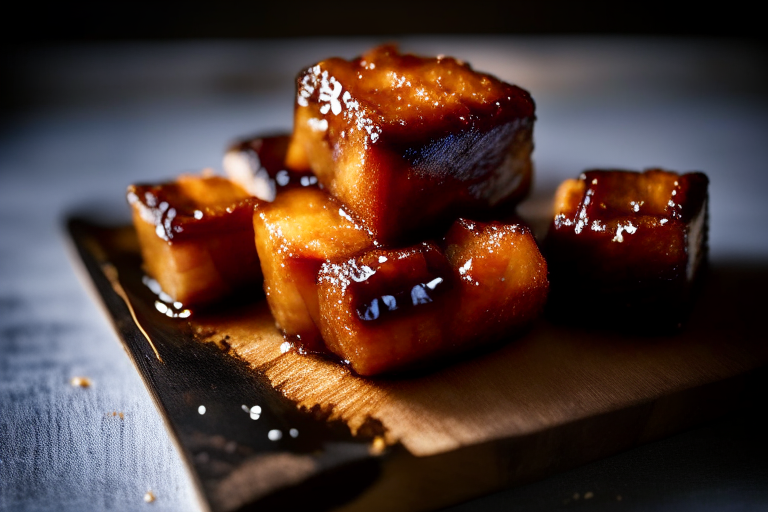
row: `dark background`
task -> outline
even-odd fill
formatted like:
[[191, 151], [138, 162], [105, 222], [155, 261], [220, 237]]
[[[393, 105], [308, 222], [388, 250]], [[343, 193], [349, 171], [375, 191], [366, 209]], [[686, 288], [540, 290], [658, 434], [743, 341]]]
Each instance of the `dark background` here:
[[755, 72], [762, 80], [752, 88], [765, 90], [763, 77], [768, 69], [768, 48], [764, 41], [764, 23], [753, 5], [748, 8], [746, 2], [717, 2], [712, 4], [672, 1], [605, 2], [592, 0], [541, 0], [529, 1], [471, 0], [463, 2], [428, 2], [409, 0], [360, 1], [342, 0], [279, 0], [263, 1], [227, 0], [214, 2], [142, 1], [110, 1], [98, 3], [82, 3], [22, 0], [14, 5], [13, 15], [6, 16], [0, 43], [0, 124], [11, 114], [46, 100], [33, 92], [28, 77], [36, 51], [99, 45], [109, 48], [126, 42], [239, 41], [260, 41], [333, 37], [371, 37], [381, 41], [412, 35], [433, 36], [626, 36], [653, 39], [691, 39], [747, 42], [760, 64]]
[[393, 36], [409, 34], [534, 34], [553, 35], [557, 34], [656, 35], [732, 37], [757, 39], [762, 37], [764, 29], [754, 7], [747, 7], [745, 2], [717, 2], [713, 4], [653, 1], [613, 2], [550, 0], [527, 1], [475, 0], [468, 2], [423, 2], [407, 0], [372, 1], [290, 0], [272, 0], [268, 2], [233, 0], [214, 2], [175, 2], [166, 0], [158, 2], [111, 1], [94, 4], [63, 2], [18, 2], [14, 16], [6, 16], [4, 38], [10, 43], [143, 39], [157, 40], [195, 38], [272, 38], [334, 36]]

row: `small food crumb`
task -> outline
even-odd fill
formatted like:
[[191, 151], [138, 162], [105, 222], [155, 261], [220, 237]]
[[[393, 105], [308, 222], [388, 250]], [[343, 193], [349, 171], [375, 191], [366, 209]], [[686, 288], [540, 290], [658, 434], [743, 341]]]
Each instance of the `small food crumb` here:
[[578, 500], [580, 498], [580, 494], [578, 493], [574, 493], [573, 495], [573, 499], [576, 500]]
[[384, 438], [380, 436], [376, 436], [373, 440], [370, 449], [370, 453], [373, 455], [379, 455], [385, 451], [386, 445]]
[[618, 500], [616, 501], [620, 501], [622, 500], [622, 496], [621, 495], [617, 495], [616, 499]]
[[91, 386], [91, 381], [88, 377], [77, 376], [70, 379], [70, 384], [74, 387], [78, 387], [87, 388]]
[[584, 494], [584, 499], [590, 499], [594, 496], [593, 492], [589, 491]]
[[151, 492], [153, 491], [147, 491], [144, 496], [143, 498], [146, 503], [151, 503], [155, 501], [155, 495]]

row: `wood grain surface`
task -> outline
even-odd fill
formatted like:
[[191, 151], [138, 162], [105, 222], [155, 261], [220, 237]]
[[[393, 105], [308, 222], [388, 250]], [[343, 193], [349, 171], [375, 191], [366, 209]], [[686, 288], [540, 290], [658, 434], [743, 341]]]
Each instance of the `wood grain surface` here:
[[[304, 410], [322, 409], [331, 419], [341, 419], [355, 432], [362, 427], [378, 426], [387, 444], [401, 443], [415, 457], [430, 456], [494, 440], [523, 436], [587, 418], [650, 403], [675, 394], [739, 376], [768, 363], [768, 345], [754, 327], [759, 316], [759, 302], [751, 301], [745, 290], [748, 279], [738, 277], [738, 271], [715, 267], [686, 327], [677, 335], [650, 337], [554, 325], [543, 319], [522, 338], [509, 340], [493, 350], [470, 354], [422, 374], [379, 379], [360, 378], [338, 363], [289, 351], [281, 354], [282, 339], [263, 301], [212, 319], [197, 317], [192, 321], [205, 342], [227, 338], [235, 353], [265, 373], [274, 387]], [[653, 430], [661, 412], [657, 410], [633, 428]], [[669, 421], [674, 421], [675, 411], [666, 411]], [[643, 318], [626, 318], [627, 323], [640, 322]]]
[[[247, 364], [278, 395], [317, 423], [341, 423], [364, 442], [371, 442], [369, 456], [377, 460], [378, 472], [342, 503], [332, 504], [345, 510], [431, 510], [592, 461], [681, 430], [749, 404], [753, 381], [763, 382], [768, 352], [760, 322], [763, 303], [760, 293], [768, 283], [768, 268], [743, 262], [726, 262], [712, 266], [686, 326], [678, 334], [652, 337], [559, 325], [542, 318], [523, 336], [454, 360], [440, 361], [422, 371], [376, 379], [358, 377], [338, 362], [287, 350], [260, 292], [254, 291], [255, 300], [231, 302], [212, 313], [195, 313], [188, 319], [177, 319], [180, 342], [218, 348], [235, 365]], [[130, 228], [97, 230], [82, 244], [101, 264], [110, 279], [136, 289], [135, 277], [141, 275], [135, 235]], [[229, 493], [255, 487], [244, 475], [278, 475], [275, 458], [254, 457], [245, 473], [218, 475], [212, 502], [215, 510], [230, 510], [270, 497], [271, 491], [304, 486], [324, 470], [314, 462], [302, 475], [266, 482], [260, 477], [259, 492], [234, 504], [218, 499], [225, 482]], [[154, 307], [134, 292], [122, 297], [145, 313], [132, 319], [145, 334], [152, 332]], [[330, 479], [340, 490], [346, 483]], [[643, 318], [625, 318], [628, 325]], [[261, 459], [270, 461], [271, 466], [261, 467]]]

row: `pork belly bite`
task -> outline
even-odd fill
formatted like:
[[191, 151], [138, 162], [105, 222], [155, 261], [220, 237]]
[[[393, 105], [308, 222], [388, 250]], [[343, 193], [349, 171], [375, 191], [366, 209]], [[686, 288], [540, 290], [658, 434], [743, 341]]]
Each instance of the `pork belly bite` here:
[[321, 264], [329, 259], [344, 258], [373, 246], [375, 242], [368, 231], [361, 227], [346, 211], [344, 207], [323, 191], [316, 188], [297, 188], [280, 193], [274, 201], [257, 210], [253, 217], [256, 245], [264, 274], [264, 288], [268, 304], [278, 326], [288, 338], [307, 351], [322, 351], [322, 340], [312, 317], [317, 317], [317, 277]]
[[446, 228], [457, 216], [482, 211], [505, 202], [514, 203], [527, 195], [531, 180], [532, 131], [534, 122], [534, 102], [526, 91], [490, 76], [473, 71], [470, 66], [449, 57], [426, 58], [399, 54], [393, 46], [382, 46], [352, 61], [334, 58], [319, 62], [298, 76], [294, 132], [286, 160], [295, 169], [312, 169], [322, 185], [357, 214], [383, 243], [395, 244], [421, 233], [428, 225], [441, 224]]
[[513, 335], [526, 325], [542, 311], [548, 294], [549, 287], [546, 263], [529, 227], [519, 224], [507, 224], [495, 221], [487, 223], [459, 219], [454, 223], [444, 239], [445, 253], [460, 285], [460, 298], [459, 313], [452, 327], [455, 339], [471, 340], [476, 336], [490, 340]]
[[268, 202], [273, 201], [278, 193], [289, 188], [312, 186], [317, 186], [318, 180], [311, 171], [291, 168], [286, 162], [286, 155], [290, 140], [290, 135], [276, 135], [274, 136], [259, 136], [242, 139], [235, 142], [228, 147], [223, 158], [223, 168], [229, 179], [238, 184], [252, 195]]
[[393, 250], [375, 250], [345, 261], [324, 264], [319, 277], [319, 323], [327, 349], [341, 358], [358, 374], [368, 376], [402, 368], [433, 355], [438, 356], [442, 347], [450, 347], [451, 334], [449, 321], [457, 312], [456, 282], [449, 264], [441, 250], [434, 244], [424, 243], [407, 249]]
[[679, 174], [658, 169], [642, 172], [593, 170], [583, 173], [578, 180], [566, 180], [556, 192], [554, 219], [545, 243], [545, 249], [551, 273], [553, 314], [597, 325], [606, 324], [642, 331], [679, 326], [689, 306], [691, 292], [705, 265], [707, 250], [707, 177], [701, 173]]
[[429, 242], [403, 249], [372, 250], [347, 260], [323, 264], [319, 277], [319, 322], [327, 348], [346, 362], [359, 374], [369, 376], [402, 369], [418, 364], [424, 364], [468, 348], [513, 336], [538, 315], [545, 302], [548, 288], [546, 264], [529, 230], [519, 225], [506, 225], [496, 222], [485, 224], [459, 219], [450, 230], [441, 247]]
[[128, 187], [127, 198], [132, 208], [133, 220], [138, 236], [146, 272], [155, 279], [169, 296], [187, 306], [205, 305], [219, 300], [236, 291], [248, 288], [261, 281], [261, 271], [255, 247], [252, 219], [254, 209], [261, 203], [237, 185], [224, 178], [183, 175], [173, 182], [156, 185], [132, 185]]

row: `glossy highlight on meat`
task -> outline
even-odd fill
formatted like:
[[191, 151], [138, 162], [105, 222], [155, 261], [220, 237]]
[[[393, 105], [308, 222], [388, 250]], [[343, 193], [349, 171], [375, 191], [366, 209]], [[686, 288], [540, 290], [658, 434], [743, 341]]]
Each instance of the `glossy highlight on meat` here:
[[360, 251], [374, 246], [375, 242], [368, 231], [359, 225], [346, 211], [344, 207], [325, 192], [316, 188], [297, 188], [281, 192], [274, 201], [255, 211], [252, 221], [255, 233], [255, 243], [264, 274], [264, 289], [270, 309], [279, 327], [288, 338], [296, 341], [302, 349], [310, 351], [322, 351], [322, 341], [312, 316], [317, 307], [317, 275], [322, 264], [328, 260], [347, 257]]
[[262, 200], [272, 202], [280, 191], [298, 187], [316, 187], [318, 183], [316, 176], [309, 171], [294, 169], [286, 163], [286, 157], [291, 135], [272, 135], [251, 137], [236, 141], [227, 148], [223, 160], [223, 168], [229, 179], [236, 183], [250, 194]]
[[429, 363], [462, 350], [516, 335], [537, 316], [543, 307], [548, 291], [547, 266], [529, 230], [521, 225], [510, 225], [497, 222], [481, 223], [458, 219], [440, 245], [427, 241], [405, 249], [374, 249], [345, 260], [323, 263], [318, 279], [319, 315], [317, 320], [327, 349], [348, 363], [359, 375], [373, 375], [406, 369], [416, 364]]
[[[663, 329], [680, 325], [690, 304], [691, 292], [705, 266], [707, 250], [707, 177], [701, 173], [680, 174], [659, 169], [642, 172], [588, 170], [577, 180], [566, 180], [556, 192], [554, 218], [545, 245], [552, 281], [552, 310], [559, 317], [579, 317], [587, 323], [606, 323], [640, 331]], [[589, 305], [582, 309], [574, 308], [576, 304]]]
[[392, 46], [382, 46], [355, 60], [328, 59], [306, 69], [298, 78], [293, 136], [286, 160], [294, 169], [311, 169], [323, 185], [365, 223], [382, 243], [390, 244], [421, 237], [434, 225], [447, 226], [459, 215], [486, 210], [502, 203], [516, 203], [528, 193], [531, 179], [532, 130], [535, 117], [533, 100], [526, 91], [485, 74], [475, 72], [466, 64], [449, 57], [425, 58], [400, 54]]
[[235, 292], [261, 282], [261, 271], [256, 250], [253, 244], [253, 212], [261, 203], [235, 184], [221, 177], [182, 175], [176, 181], [155, 185], [132, 185], [128, 187], [127, 198], [132, 209], [134, 225], [138, 235], [145, 269], [150, 276], [157, 280], [165, 293], [185, 306], [199, 306], [213, 303]]

